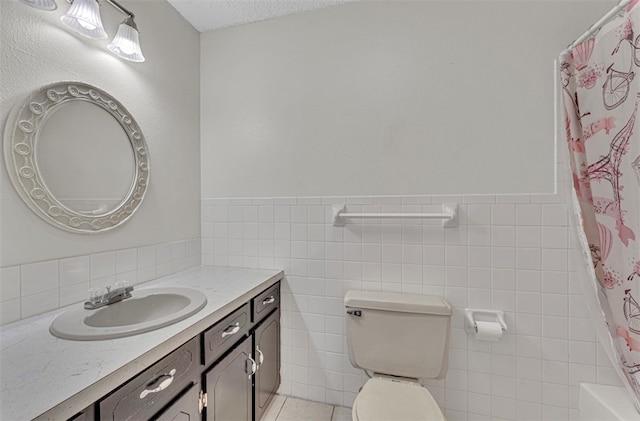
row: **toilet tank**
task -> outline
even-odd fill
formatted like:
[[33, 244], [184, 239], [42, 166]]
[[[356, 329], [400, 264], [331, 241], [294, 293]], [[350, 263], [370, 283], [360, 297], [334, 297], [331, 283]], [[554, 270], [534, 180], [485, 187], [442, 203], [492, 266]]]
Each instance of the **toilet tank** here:
[[350, 360], [353, 366], [378, 373], [413, 378], [443, 378], [447, 372], [450, 324], [452, 311], [450, 306], [442, 297], [369, 291], [347, 291], [344, 301], [347, 309], [346, 322], [346, 330]]

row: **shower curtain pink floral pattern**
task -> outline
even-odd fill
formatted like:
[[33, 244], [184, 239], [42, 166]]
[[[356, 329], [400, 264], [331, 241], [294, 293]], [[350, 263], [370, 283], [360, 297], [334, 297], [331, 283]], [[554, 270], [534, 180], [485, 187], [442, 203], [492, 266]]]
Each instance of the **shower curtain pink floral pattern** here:
[[577, 210], [586, 242], [583, 246], [603, 314], [611, 335], [611, 344], [616, 351], [621, 369], [636, 398], [636, 404], [640, 403], [640, 132], [640, 122], [637, 116], [640, 99], [640, 7], [636, 0], [626, 8], [623, 16], [608, 24], [593, 38], [562, 54], [560, 58], [560, 68], [570, 168], [573, 174], [573, 187], [580, 206]]

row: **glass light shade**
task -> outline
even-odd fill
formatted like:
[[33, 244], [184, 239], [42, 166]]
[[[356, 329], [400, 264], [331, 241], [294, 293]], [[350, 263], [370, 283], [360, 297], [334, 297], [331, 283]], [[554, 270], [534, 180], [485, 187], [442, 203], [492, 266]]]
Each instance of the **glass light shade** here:
[[104, 39], [108, 37], [103, 27], [99, 9], [99, 5], [96, 0], [74, 0], [67, 13], [61, 17], [61, 21], [71, 29], [86, 37], [94, 39]]
[[139, 33], [135, 28], [129, 25], [125, 22], [120, 24], [117, 32], [112, 42], [108, 46], [107, 48], [116, 55], [124, 59], [136, 62], [141, 62], [145, 61], [139, 42]]
[[25, 4], [35, 8], [37, 9], [50, 11], [54, 10], [58, 7], [57, 6], [54, 0], [18, 0]]

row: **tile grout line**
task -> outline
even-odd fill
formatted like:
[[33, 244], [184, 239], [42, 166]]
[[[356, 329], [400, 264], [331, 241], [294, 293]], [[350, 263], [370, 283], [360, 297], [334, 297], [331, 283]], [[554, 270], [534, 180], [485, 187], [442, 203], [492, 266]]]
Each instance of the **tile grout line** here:
[[[287, 400], [288, 400], [288, 396], [285, 396], [282, 405], [281, 405], [275, 418], [275, 421], [278, 421], [278, 419]], [[281, 394], [280, 396], [282, 396]]]

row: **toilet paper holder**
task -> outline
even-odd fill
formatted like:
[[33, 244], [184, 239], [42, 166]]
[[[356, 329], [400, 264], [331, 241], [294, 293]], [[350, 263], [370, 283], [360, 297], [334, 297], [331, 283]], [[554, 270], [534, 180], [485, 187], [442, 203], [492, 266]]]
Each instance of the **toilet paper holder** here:
[[478, 331], [476, 322], [491, 322], [498, 323], [501, 327], [503, 332], [507, 332], [507, 325], [504, 318], [504, 312], [499, 310], [475, 309], [465, 308], [465, 328], [468, 333], [474, 334]]

